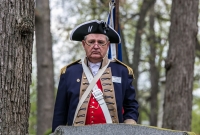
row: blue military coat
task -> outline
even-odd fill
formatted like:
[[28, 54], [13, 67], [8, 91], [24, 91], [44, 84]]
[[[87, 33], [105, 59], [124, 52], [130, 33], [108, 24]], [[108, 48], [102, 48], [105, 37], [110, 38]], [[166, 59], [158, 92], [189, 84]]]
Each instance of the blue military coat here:
[[[123, 123], [124, 120], [128, 119], [132, 119], [137, 121], [139, 115], [138, 110], [139, 105], [135, 98], [136, 95], [134, 87], [132, 85], [133, 78], [133, 74], [132, 69], [127, 66], [119, 61], [115, 60], [110, 62], [107, 69], [110, 69], [107, 71], [105, 71], [105, 75], [103, 74], [102, 76], [108, 75], [116, 77], [122, 81], [114, 82], [110, 78], [110, 84], [108, 83], [109, 77], [100, 78], [102, 82], [103, 91], [105, 96], [110, 90], [111, 95], [113, 90], [114, 96], [106, 96], [107, 97], [111, 97], [111, 99], [104, 99], [108, 105], [109, 103], [108, 108], [110, 112], [113, 116], [113, 123]], [[55, 128], [61, 125], [72, 125], [77, 105], [78, 105], [79, 99], [83, 93], [81, 88], [82, 87], [88, 88], [85, 86], [86, 82], [83, 82], [86, 77], [85, 77], [83, 72], [82, 65], [79, 60], [65, 67], [61, 70], [61, 74], [57, 94], [55, 105], [53, 118], [52, 131], [54, 132]], [[87, 104], [79, 110], [82, 110], [84, 114], [86, 114], [87, 110]], [[104, 85], [113, 85], [112, 87], [114, 90], [108, 88]], [[85, 119], [86, 118], [82, 118], [82, 123], [84, 126]], [[101, 66], [105, 65], [103, 61]]]

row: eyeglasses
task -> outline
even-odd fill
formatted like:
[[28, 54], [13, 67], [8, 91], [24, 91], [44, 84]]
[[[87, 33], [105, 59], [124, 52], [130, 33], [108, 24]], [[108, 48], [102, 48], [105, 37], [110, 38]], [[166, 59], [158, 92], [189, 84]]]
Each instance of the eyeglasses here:
[[97, 44], [99, 46], [105, 46], [108, 42], [102, 40], [98, 40], [97, 43], [96, 42], [96, 40], [90, 40], [88, 41], [84, 40], [85, 43], [89, 46], [95, 46], [93, 45]]

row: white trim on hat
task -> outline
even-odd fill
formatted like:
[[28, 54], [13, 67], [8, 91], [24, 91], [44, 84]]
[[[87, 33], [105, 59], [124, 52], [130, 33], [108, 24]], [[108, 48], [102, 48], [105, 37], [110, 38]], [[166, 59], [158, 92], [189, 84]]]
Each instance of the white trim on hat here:
[[[105, 22], [103, 20], [99, 21], [100, 20], [90, 20], [92, 21], [88, 21], [79, 25], [73, 29], [70, 35], [70, 40], [74, 41], [72, 40], [72, 36], [77, 29], [83, 25], [84, 25], [88, 23], [97, 22], [99, 25], [101, 22]], [[108, 27], [114, 31], [118, 36], [119, 40], [119, 43], [121, 43], [121, 39], [117, 31], [115, 31], [112, 27], [108, 25]]]

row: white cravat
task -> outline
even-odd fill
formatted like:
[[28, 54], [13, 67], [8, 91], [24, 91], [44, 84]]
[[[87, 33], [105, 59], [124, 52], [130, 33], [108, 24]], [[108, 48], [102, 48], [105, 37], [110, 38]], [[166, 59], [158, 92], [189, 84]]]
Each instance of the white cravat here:
[[94, 76], [98, 73], [101, 63], [102, 62], [95, 63], [91, 63], [93, 62], [88, 61], [88, 64], [92, 72], [93, 76]]

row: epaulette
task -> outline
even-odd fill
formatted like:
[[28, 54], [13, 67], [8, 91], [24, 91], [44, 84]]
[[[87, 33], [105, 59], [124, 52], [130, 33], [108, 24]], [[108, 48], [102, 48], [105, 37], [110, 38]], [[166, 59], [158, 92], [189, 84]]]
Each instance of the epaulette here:
[[78, 59], [80, 60], [77, 60], [63, 67], [60, 72], [60, 75], [65, 73], [67, 68], [68, 67], [80, 61], [82, 59]]
[[134, 80], [135, 79], [134, 74], [132, 68], [125, 64], [119, 60], [115, 58], [114, 59], [115, 61], [121, 64], [127, 68], [129, 73], [129, 75], [133, 75]]

